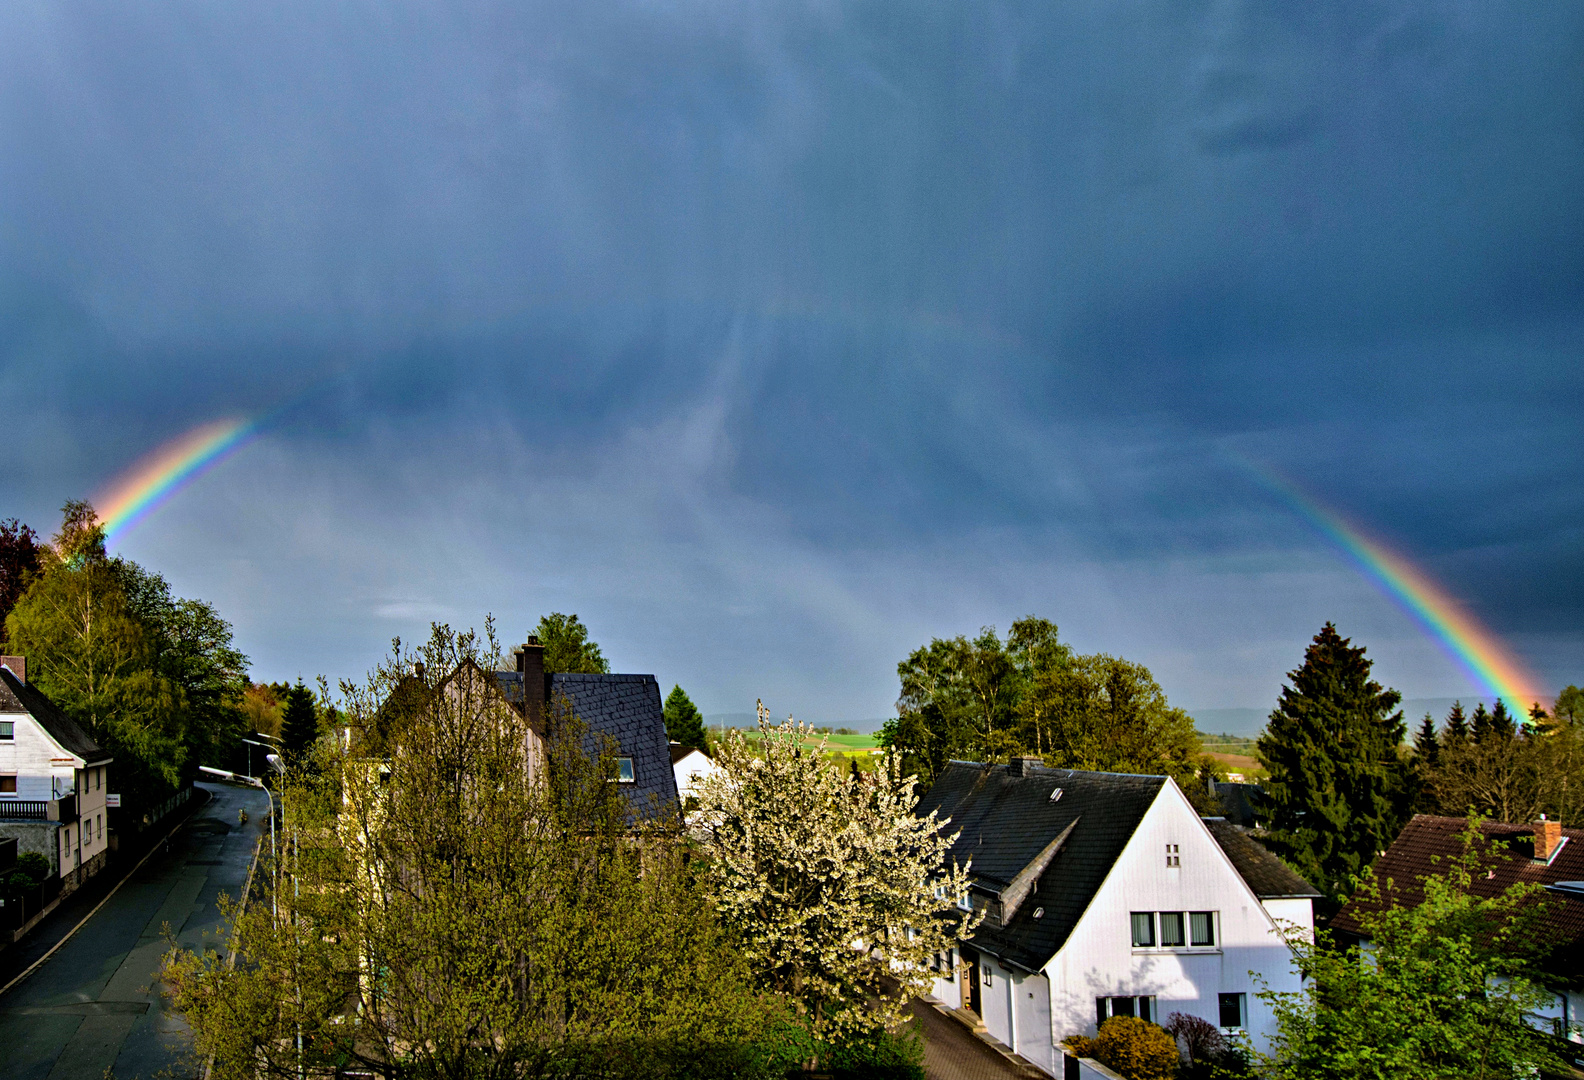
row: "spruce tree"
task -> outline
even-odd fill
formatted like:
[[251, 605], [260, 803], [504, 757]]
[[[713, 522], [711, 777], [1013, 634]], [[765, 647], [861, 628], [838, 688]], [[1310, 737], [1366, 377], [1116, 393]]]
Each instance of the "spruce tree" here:
[[1395, 836], [1406, 819], [1413, 794], [1410, 769], [1397, 752], [1406, 732], [1398, 707], [1401, 695], [1370, 679], [1371, 662], [1328, 622], [1307, 649], [1303, 666], [1292, 672], [1257, 746], [1270, 775], [1261, 800], [1272, 846], [1320, 889], [1333, 906], [1350, 891], [1359, 876]]
[[1503, 701], [1498, 698], [1495, 703], [1490, 715], [1490, 729], [1493, 735], [1502, 739], [1511, 739], [1516, 733], [1516, 726]]
[[1431, 715], [1427, 712], [1415, 737], [1415, 746], [1418, 755], [1426, 767], [1432, 769], [1437, 766], [1439, 759], [1439, 742], [1435, 724]]
[[704, 750], [706, 746], [706, 736], [702, 714], [679, 685], [674, 685], [664, 704], [664, 720], [668, 739], [684, 746]]
[[1470, 735], [1467, 719], [1460, 701], [1455, 701], [1447, 717], [1442, 740], [1443, 744], [1466, 742]]
[[318, 720], [312, 694], [300, 678], [297, 683], [286, 692], [281, 722], [282, 742], [287, 763], [295, 765], [303, 761], [318, 735]]
[[1475, 743], [1484, 744], [1490, 737], [1492, 733], [1491, 715], [1487, 710], [1483, 702], [1478, 702], [1472, 717], [1471, 734]]

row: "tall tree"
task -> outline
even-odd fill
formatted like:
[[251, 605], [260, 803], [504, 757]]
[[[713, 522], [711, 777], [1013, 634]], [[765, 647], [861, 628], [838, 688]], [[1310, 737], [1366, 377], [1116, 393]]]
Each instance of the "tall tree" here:
[[1397, 691], [1384, 688], [1370, 677], [1372, 663], [1328, 622], [1309, 645], [1302, 667], [1292, 671], [1256, 748], [1269, 773], [1262, 799], [1272, 848], [1323, 890], [1331, 904], [1349, 892], [1362, 873], [1395, 836], [1408, 815], [1412, 792], [1410, 770], [1397, 751], [1405, 735]]
[[555, 724], [541, 770], [531, 767], [525, 718], [505, 704], [490, 675], [495, 651], [441, 627], [408, 663], [383, 664], [365, 686], [343, 686], [353, 728], [367, 729], [397, 687], [410, 685], [417, 662], [447, 692], [418, 695], [392, 722], [388, 770], [338, 743], [319, 747], [316, 770], [295, 770], [283, 779], [280, 857], [260, 859], [256, 900], [228, 920], [233, 963], [220, 951], [168, 953], [161, 974], [217, 1080], [327, 1076], [341, 1066], [420, 1080], [594, 1076], [611, 1080], [782, 1077], [795, 1062], [771, 1044], [792, 1027], [786, 1003], [754, 993], [743, 956], [722, 930], [675, 823], [651, 823], [634, 843], [625, 798], [608, 782], [615, 761], [586, 751], [586, 729], [568, 714]]
[[1432, 716], [1427, 712], [1423, 717], [1420, 727], [1415, 736], [1415, 747], [1417, 756], [1427, 769], [1434, 769], [1438, 763], [1440, 748], [1436, 727]]
[[675, 685], [665, 700], [663, 714], [668, 739], [684, 746], [704, 750], [706, 746], [706, 733], [702, 714], [679, 685]]
[[1443, 744], [1466, 741], [1470, 736], [1467, 719], [1460, 701], [1455, 701], [1449, 712], [1445, 722]]
[[184, 688], [159, 668], [160, 630], [145, 619], [126, 589], [133, 576], [129, 563], [106, 556], [103, 533], [89, 503], [72, 501], [64, 507], [62, 528], [40, 555], [41, 567], [7, 617], [8, 646], [29, 658], [28, 678], [114, 755], [116, 781], [129, 807], [143, 807], [164, 798], [197, 768], [189, 743], [190, 708]]
[[1577, 686], [1571, 684], [1558, 695], [1552, 712], [1553, 718], [1564, 719], [1576, 723], [1584, 720], [1584, 691]]
[[967, 891], [967, 867], [947, 863], [947, 853], [954, 838], [935, 818], [914, 815], [917, 796], [894, 755], [872, 775], [854, 776], [805, 746], [813, 730], [793, 721], [771, 726], [762, 713], [757, 740], [732, 729], [717, 748], [717, 769], [698, 786], [706, 878], [723, 921], [734, 931], [764, 986], [798, 999], [815, 1034], [825, 1040], [893, 1028], [909, 999], [926, 991], [932, 979], [929, 960], [971, 933], [979, 917], [957, 910], [957, 899]]
[[288, 764], [298, 764], [306, 761], [310, 751], [319, 734], [318, 718], [312, 693], [300, 679], [286, 694], [281, 716], [282, 744]]
[[0, 646], [6, 641], [5, 620], [31, 579], [40, 567], [40, 554], [37, 534], [30, 527], [13, 518], [0, 521]]
[[536, 636], [545, 649], [544, 659], [546, 672], [567, 673], [609, 674], [610, 668], [597, 643], [590, 639], [588, 629], [575, 614], [569, 615], [553, 612], [542, 617], [537, 627]]

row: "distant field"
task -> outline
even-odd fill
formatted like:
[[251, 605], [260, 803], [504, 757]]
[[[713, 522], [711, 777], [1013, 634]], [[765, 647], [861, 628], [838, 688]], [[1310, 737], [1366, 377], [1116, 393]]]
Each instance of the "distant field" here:
[[1229, 753], [1209, 752], [1208, 756], [1220, 763], [1226, 771], [1239, 773], [1249, 780], [1265, 776], [1265, 771], [1257, 759], [1251, 756]]

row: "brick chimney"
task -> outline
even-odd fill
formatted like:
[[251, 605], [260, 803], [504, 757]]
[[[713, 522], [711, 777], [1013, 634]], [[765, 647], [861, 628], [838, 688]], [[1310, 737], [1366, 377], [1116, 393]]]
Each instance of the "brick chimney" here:
[[8, 667], [19, 682], [26, 684], [26, 664], [24, 656], [0, 656], [0, 666]]
[[530, 636], [525, 644], [514, 650], [518, 673], [522, 675], [525, 717], [532, 728], [541, 735], [545, 732], [545, 707], [549, 694], [549, 680], [544, 668], [544, 647], [535, 636]]
[[1549, 820], [1542, 814], [1539, 819], [1533, 823], [1534, 833], [1534, 861], [1538, 863], [1548, 863], [1562, 841], [1562, 827], [1559, 821]]

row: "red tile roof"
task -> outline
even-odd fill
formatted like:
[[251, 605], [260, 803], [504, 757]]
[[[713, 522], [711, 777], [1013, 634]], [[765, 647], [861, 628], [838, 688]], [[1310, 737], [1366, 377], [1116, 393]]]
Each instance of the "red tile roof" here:
[[[1534, 825], [1488, 822], [1482, 826], [1481, 833], [1496, 843], [1485, 865], [1487, 873], [1472, 880], [1469, 891], [1480, 897], [1495, 897], [1515, 884], [1553, 885], [1563, 881], [1584, 881], [1584, 830], [1563, 828], [1563, 845], [1548, 864], [1535, 861], [1524, 841], [1534, 835]], [[1392, 884], [1389, 895], [1401, 904], [1414, 904], [1423, 894], [1419, 883], [1427, 876], [1445, 873], [1452, 858], [1464, 850], [1460, 838], [1467, 824], [1464, 818], [1416, 815], [1373, 867], [1384, 888], [1388, 878]], [[1555, 950], [1546, 966], [1556, 971], [1577, 977], [1584, 969], [1584, 898], [1547, 894], [1547, 912], [1542, 924]], [[1362, 934], [1359, 917], [1377, 906], [1354, 898], [1330, 921], [1332, 929], [1351, 934]]]

